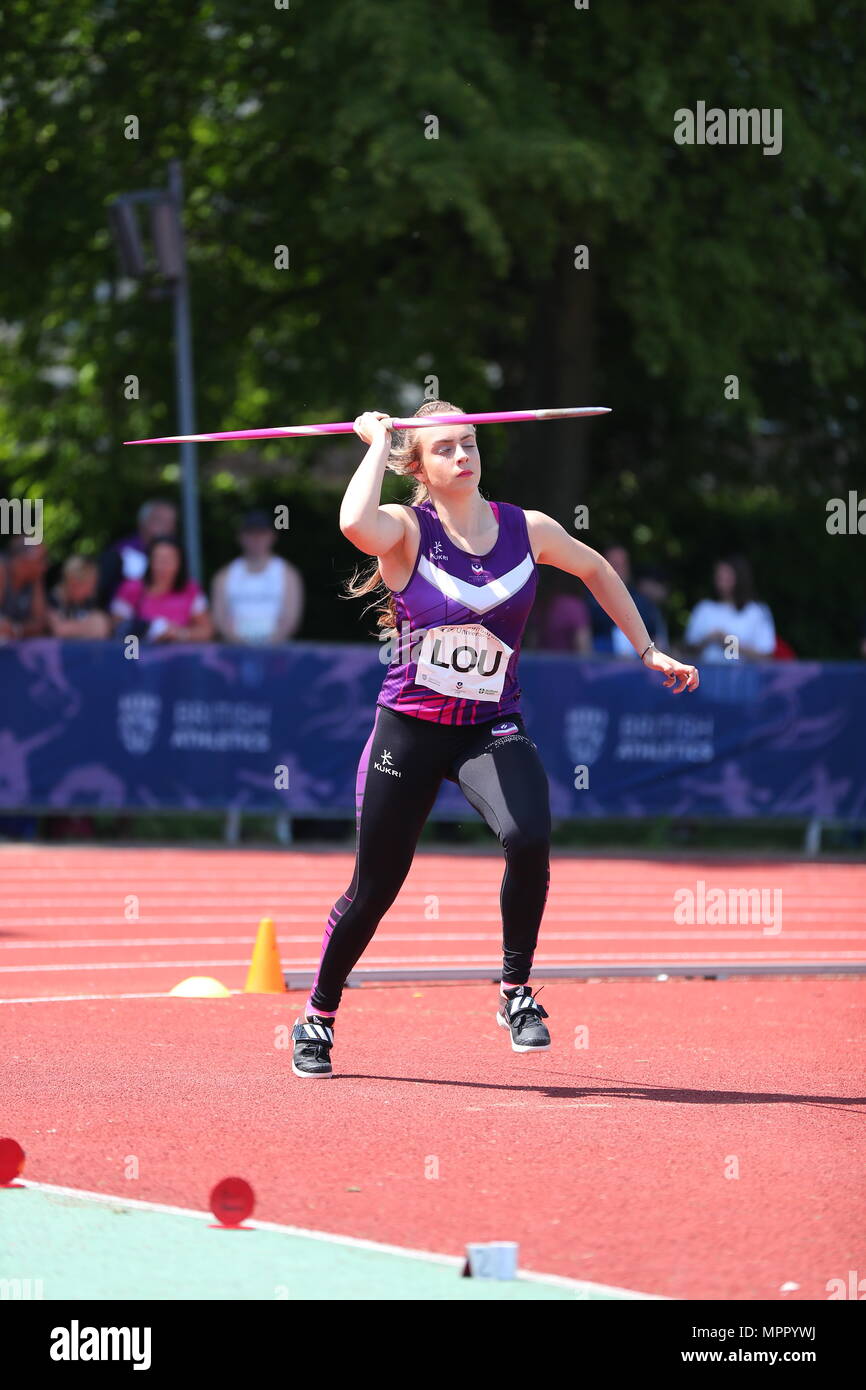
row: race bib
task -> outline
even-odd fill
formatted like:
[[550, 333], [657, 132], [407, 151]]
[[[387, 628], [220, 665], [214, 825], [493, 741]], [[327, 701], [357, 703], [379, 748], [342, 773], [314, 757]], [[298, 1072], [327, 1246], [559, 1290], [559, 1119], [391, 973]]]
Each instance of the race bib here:
[[457, 626], [449, 625], [428, 630], [423, 640], [417, 662], [416, 682], [445, 695], [476, 700], [497, 701], [501, 698], [508, 662], [514, 651], [482, 625]]

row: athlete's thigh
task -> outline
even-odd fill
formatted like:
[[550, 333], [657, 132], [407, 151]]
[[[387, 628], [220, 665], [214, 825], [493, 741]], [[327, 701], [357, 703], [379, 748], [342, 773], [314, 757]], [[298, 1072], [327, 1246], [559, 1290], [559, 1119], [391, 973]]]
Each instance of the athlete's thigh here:
[[372, 851], [380, 864], [393, 866], [399, 862], [404, 868], [414, 852], [418, 839], [435, 800], [447, 766], [445, 741], [437, 736], [439, 729], [422, 720], [395, 714], [387, 708], [378, 706], [373, 730], [358, 770], [356, 797], [358, 816], [358, 853], [366, 858]]
[[453, 772], [466, 797], [501, 839], [550, 838], [549, 785], [537, 748], [527, 733], [521, 716], [513, 716], [485, 727], [455, 762]]

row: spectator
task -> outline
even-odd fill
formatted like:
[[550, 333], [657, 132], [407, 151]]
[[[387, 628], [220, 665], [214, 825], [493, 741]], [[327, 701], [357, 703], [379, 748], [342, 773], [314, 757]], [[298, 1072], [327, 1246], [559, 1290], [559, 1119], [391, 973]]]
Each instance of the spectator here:
[[30, 544], [24, 536], [16, 536], [11, 539], [6, 555], [0, 558], [0, 642], [43, 635], [48, 632], [44, 579], [47, 563], [46, 548], [41, 544]]
[[273, 644], [283, 642], [294, 636], [300, 626], [304, 603], [303, 581], [298, 568], [273, 554], [276, 537], [271, 517], [264, 511], [252, 511], [243, 518], [237, 534], [243, 554], [231, 562], [215, 576], [212, 589], [212, 601], [215, 625], [218, 633], [225, 641], [250, 644]]
[[161, 536], [151, 540], [148, 550], [147, 567], [141, 579], [124, 579], [111, 605], [111, 612], [115, 620], [115, 630], [143, 636], [152, 641], [169, 642], [203, 642], [212, 639], [213, 630], [206, 597], [196, 582], [189, 579], [182, 548], [173, 536]]
[[[651, 641], [660, 643], [661, 618], [656, 605], [633, 585], [631, 579], [631, 565], [628, 551], [624, 546], [617, 544], [607, 547], [602, 553], [625, 584], [647, 628]], [[639, 659], [631, 645], [594, 597], [589, 595], [588, 605], [592, 630], [593, 652], [603, 654], [611, 654]]]
[[100, 599], [103, 606], [107, 608], [125, 579], [141, 580], [148, 563], [148, 551], [151, 541], [157, 537], [175, 537], [177, 530], [177, 510], [173, 503], [160, 499], [156, 499], [144, 503], [139, 509], [137, 516], [138, 529], [136, 533], [117, 542], [103, 555], [101, 564]]
[[743, 660], [772, 659], [776, 648], [775, 626], [769, 608], [755, 598], [751, 566], [743, 556], [734, 556], [717, 562], [714, 573], [714, 584], [718, 598], [701, 600], [690, 614], [684, 638], [687, 648], [703, 662], [718, 664], [727, 658], [726, 648], [731, 638], [736, 638], [738, 646], [733, 654]]
[[579, 581], [559, 570], [553, 570], [543, 578], [544, 589], [535, 603], [527, 632], [528, 640], [527, 645], [541, 650], [578, 653], [586, 656], [592, 653], [592, 635], [587, 604], [575, 591]]
[[110, 636], [111, 624], [108, 613], [101, 609], [98, 603], [99, 567], [96, 561], [84, 556], [72, 555], [64, 562], [60, 581], [52, 590], [48, 599], [48, 623], [50, 630], [55, 637], [67, 639], [102, 639]]

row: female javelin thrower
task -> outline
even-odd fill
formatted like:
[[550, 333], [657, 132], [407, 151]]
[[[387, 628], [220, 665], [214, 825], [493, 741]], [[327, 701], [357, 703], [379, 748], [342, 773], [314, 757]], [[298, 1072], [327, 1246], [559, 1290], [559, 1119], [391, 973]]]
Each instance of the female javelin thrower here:
[[[330, 1077], [335, 1018], [345, 982], [400, 890], [443, 778], [455, 782], [500, 840], [506, 860], [500, 895], [504, 955], [497, 1022], [509, 1029], [512, 1049], [528, 1053], [551, 1046], [544, 1010], [528, 982], [549, 885], [550, 816], [547, 778], [521, 716], [517, 669], [520, 643], [536, 590], [536, 565], [549, 564], [583, 580], [641, 657], [677, 693], [698, 687], [698, 671], [657, 651], [626, 588], [609, 563], [545, 514], [485, 500], [479, 491], [480, 463], [474, 425], [431, 426], [406, 431], [403, 446], [392, 450], [390, 416], [369, 411], [354, 421], [355, 432], [370, 446], [344, 493], [340, 514], [340, 531], [363, 552], [377, 558], [366, 576], [352, 578], [347, 593], [357, 595], [384, 588], [390, 591], [380, 610], [379, 626], [396, 632], [395, 650], [379, 695], [373, 728], [361, 757], [356, 784], [357, 846], [353, 881], [334, 906], [326, 928], [318, 973], [302, 1018], [293, 1027], [293, 1073], [304, 1078]], [[381, 485], [386, 467], [415, 478], [411, 504], [380, 504]], [[449, 402], [426, 402], [416, 414], [464, 413]]]

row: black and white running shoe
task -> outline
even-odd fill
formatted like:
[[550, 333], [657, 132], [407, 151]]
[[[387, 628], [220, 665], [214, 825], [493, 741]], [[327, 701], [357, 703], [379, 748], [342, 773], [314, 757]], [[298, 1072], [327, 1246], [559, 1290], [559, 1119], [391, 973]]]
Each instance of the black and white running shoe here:
[[551, 1047], [550, 1033], [542, 1020], [549, 1015], [533, 996], [533, 991], [527, 984], [510, 989], [506, 989], [496, 1016], [498, 1025], [510, 1029], [512, 1050], [519, 1052], [526, 1052]]
[[334, 1020], [314, 1015], [309, 1018], [298, 1019], [293, 1027], [292, 1036], [294, 1043], [292, 1066], [293, 1073], [300, 1077], [313, 1079], [332, 1076], [333, 1072], [329, 1054], [334, 1041]]

